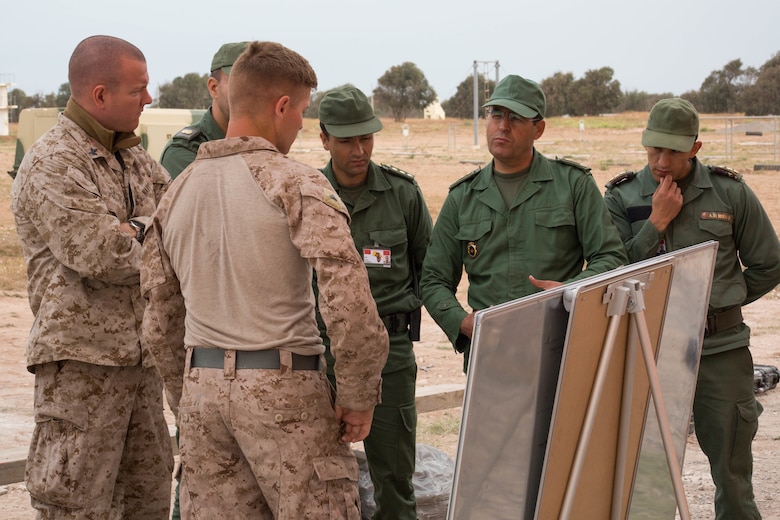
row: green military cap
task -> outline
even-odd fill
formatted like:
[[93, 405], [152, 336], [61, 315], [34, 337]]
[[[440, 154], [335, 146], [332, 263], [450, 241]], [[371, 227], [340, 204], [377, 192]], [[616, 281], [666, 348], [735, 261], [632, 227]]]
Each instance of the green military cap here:
[[504, 107], [521, 116], [530, 119], [545, 117], [546, 109], [546, 98], [539, 84], [535, 82], [516, 75], [509, 75], [502, 79], [497, 85], [489, 100], [482, 107], [497, 106]]
[[319, 119], [329, 134], [339, 138], [344, 138], [371, 134], [382, 130], [382, 123], [375, 115], [372, 107], [365, 94], [354, 86], [345, 86], [334, 89], [326, 94], [322, 99], [319, 106]]
[[652, 107], [642, 139], [643, 146], [669, 149], [682, 152], [689, 152], [693, 147], [699, 132], [699, 118], [696, 110], [690, 102], [681, 98], [667, 98], [659, 101]]
[[246, 48], [250, 43], [245, 41], [244, 42], [224, 43], [219, 49], [214, 56], [212, 61], [210, 70], [213, 72], [221, 69], [225, 74], [229, 75], [233, 65], [239, 56]]

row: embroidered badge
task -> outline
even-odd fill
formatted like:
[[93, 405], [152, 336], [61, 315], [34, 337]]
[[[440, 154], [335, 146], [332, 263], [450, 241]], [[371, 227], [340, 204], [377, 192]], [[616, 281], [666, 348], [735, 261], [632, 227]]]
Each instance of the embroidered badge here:
[[471, 258], [476, 258], [478, 254], [478, 247], [476, 242], [474, 241], [469, 241], [466, 248], [468, 256]]
[[733, 215], [728, 213], [722, 212], [709, 212], [705, 211], [701, 213], [700, 218], [704, 220], [716, 220], [725, 221], [730, 223], [733, 222]]
[[329, 206], [337, 210], [343, 211], [343, 203], [335, 193], [327, 189], [323, 189], [323, 202]]

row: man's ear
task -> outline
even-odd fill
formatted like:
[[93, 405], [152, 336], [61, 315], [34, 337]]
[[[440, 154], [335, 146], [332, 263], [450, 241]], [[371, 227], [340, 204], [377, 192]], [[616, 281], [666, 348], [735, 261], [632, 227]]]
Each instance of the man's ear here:
[[96, 85], [91, 92], [92, 96], [92, 102], [98, 107], [102, 109], [105, 106], [107, 89], [104, 85]]
[[278, 117], [283, 117], [288, 109], [289, 110], [291, 103], [291, 99], [289, 95], [284, 95], [279, 98], [275, 104], [275, 115]]
[[209, 76], [207, 83], [207, 89], [212, 99], [216, 98], [217, 94], [218, 94], [219, 82], [214, 76]]
[[320, 132], [320, 135], [323, 146], [326, 151], [330, 151], [329, 144], [329, 139], [325, 134], [324, 132]]
[[545, 128], [546, 128], [546, 124], [544, 119], [541, 119], [535, 123], [535, 133], [534, 138], [535, 140], [540, 138], [544, 132]]

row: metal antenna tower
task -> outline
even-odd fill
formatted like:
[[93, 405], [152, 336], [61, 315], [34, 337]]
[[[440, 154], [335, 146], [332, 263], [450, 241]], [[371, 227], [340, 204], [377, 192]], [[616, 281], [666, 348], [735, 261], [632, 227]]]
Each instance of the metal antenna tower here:
[[478, 126], [480, 102], [479, 89], [479, 64], [483, 66], [485, 82], [484, 85], [484, 101], [488, 100], [490, 93], [488, 87], [487, 74], [489, 65], [493, 64], [495, 68], [495, 83], [499, 83], [499, 64], [498, 60], [492, 61], [482, 61], [474, 60], [473, 65], [473, 95], [474, 109], [473, 113], [474, 121], [474, 148], [478, 147]]

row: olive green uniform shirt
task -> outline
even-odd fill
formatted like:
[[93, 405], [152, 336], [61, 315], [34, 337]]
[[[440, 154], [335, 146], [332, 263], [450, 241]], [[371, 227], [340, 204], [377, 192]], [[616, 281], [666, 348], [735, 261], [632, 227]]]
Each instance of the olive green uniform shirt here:
[[160, 158], [160, 162], [170, 174], [173, 179], [178, 175], [191, 163], [195, 160], [200, 145], [205, 142], [225, 138], [225, 134], [215, 121], [212, 114], [211, 106], [196, 123], [184, 128], [172, 137], [163, 150]]
[[[344, 201], [351, 216], [350, 229], [356, 247], [365, 263], [366, 250], [381, 250], [390, 252], [390, 267], [367, 263], [371, 292], [380, 315], [406, 314], [421, 307], [421, 302], [413, 288], [413, 270], [419, 275], [430, 240], [432, 221], [420, 188], [412, 176], [396, 168], [371, 162], [364, 190], [354, 204]], [[411, 341], [407, 333], [390, 335], [390, 351], [383, 373], [390, 373], [415, 364], [415, 359]], [[321, 170], [338, 193], [339, 187], [330, 162]], [[325, 345], [330, 346], [322, 321], [318, 320]], [[332, 371], [333, 363], [328, 349], [328, 370]]]
[[550, 160], [535, 150], [528, 178], [508, 209], [493, 178], [493, 163], [477, 170], [452, 185], [434, 227], [431, 244], [424, 262], [421, 282], [422, 298], [427, 310], [443, 330], [458, 351], [464, 351], [471, 341], [459, 333], [460, 324], [468, 313], [455, 297], [464, 268], [469, 279], [468, 304], [476, 311], [538, 292], [528, 279], [529, 275], [542, 279], [568, 282], [611, 270], [627, 263], [624, 247], [607, 211], [598, 188], [587, 168], [565, 160]]
[[[629, 172], [614, 179], [607, 184], [605, 201], [624, 242], [631, 262], [640, 261], [658, 254], [662, 237], [666, 251], [673, 251], [710, 240], [718, 241], [718, 247], [709, 306], [709, 312], [717, 312], [730, 307], [751, 303], [773, 289], [780, 281], [780, 243], [769, 219], [758, 199], [739, 174], [730, 170], [704, 165], [694, 158], [692, 168], [692, 180], [684, 192], [682, 209], [662, 235], [648, 219], [652, 208], [652, 196], [658, 186], [648, 166], [637, 173]], [[749, 345], [749, 328], [745, 323], [704, 338], [703, 354], [712, 354]]]

